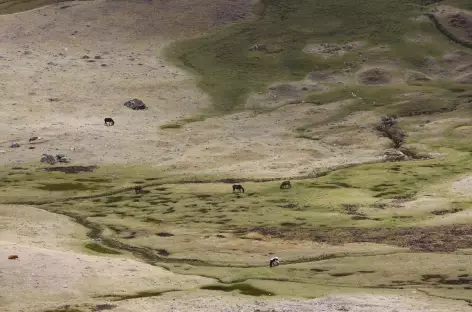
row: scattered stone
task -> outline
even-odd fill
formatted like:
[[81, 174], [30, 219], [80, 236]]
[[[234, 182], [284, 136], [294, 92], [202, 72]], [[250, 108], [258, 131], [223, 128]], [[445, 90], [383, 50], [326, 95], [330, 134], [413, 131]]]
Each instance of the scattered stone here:
[[29, 138], [29, 142], [35, 141], [39, 139], [39, 137], [35, 136]]
[[99, 55], [97, 55], [93, 58], [96, 59], [101, 59], [103, 58]]
[[27, 50], [22, 53], [25, 55], [31, 55], [32, 53], [32, 51], [28, 50]]
[[95, 62], [97, 61], [91, 59], [86, 61], [91, 63], [94, 62]]
[[8, 258], [10, 260], [18, 259], [19, 258], [18, 255], [9, 255]]
[[10, 146], [10, 148], [18, 148], [21, 146], [19, 144], [15, 142], [16, 143], [12, 143]]
[[101, 64], [102, 68], [103, 67], [109, 66], [106, 64]]
[[92, 172], [97, 168], [99, 168], [96, 166], [68, 166], [64, 167], [58, 167], [46, 168], [43, 170], [50, 171], [54, 171], [63, 172], [69, 174], [73, 174], [83, 172]]
[[391, 149], [384, 152], [383, 157], [386, 161], [403, 161], [408, 159], [408, 156], [406, 155], [402, 152], [398, 150], [392, 149]]
[[128, 107], [134, 110], [142, 110], [146, 109], [146, 107], [142, 100], [137, 99], [133, 99], [133, 100], [128, 101], [124, 103], [124, 106]]
[[47, 163], [51, 165], [53, 165], [57, 163], [57, 161], [55, 157], [51, 155], [47, 154], [43, 154], [43, 155], [40, 160], [41, 163]]
[[70, 159], [66, 156], [63, 154], [57, 154], [56, 157], [57, 162], [65, 163], [69, 163], [70, 161]]
[[48, 100], [51, 102], [58, 102], [59, 100], [59, 98], [49, 98]]
[[87, 55], [85, 55], [81, 57], [83, 58], [81, 59], [89, 59], [91, 58]]
[[28, 149], [35, 149], [37, 147], [33, 146], [29, 146], [31, 147], [28, 147]]

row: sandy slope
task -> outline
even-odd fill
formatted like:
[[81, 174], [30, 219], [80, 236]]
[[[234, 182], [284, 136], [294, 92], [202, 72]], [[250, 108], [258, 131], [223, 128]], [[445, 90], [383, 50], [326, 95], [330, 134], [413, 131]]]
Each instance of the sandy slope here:
[[[336, 113], [343, 103], [320, 108], [301, 104], [285, 106], [266, 114], [241, 113], [191, 124], [183, 128], [162, 130], [159, 126], [185, 116], [191, 116], [210, 105], [209, 97], [196, 88], [196, 78], [167, 62], [162, 55], [164, 49], [171, 40], [196, 34], [232, 21], [232, 17], [221, 12], [235, 12], [242, 16], [249, 16], [251, 0], [217, 1], [200, 0], [202, 5], [194, 5], [189, 1], [97, 1], [71, 2], [67, 8], [61, 9], [62, 5], [55, 5], [12, 15], [0, 16], [1, 41], [0, 50], [0, 89], [2, 93], [0, 119], [0, 163], [13, 163], [31, 160], [38, 162], [42, 153], [65, 153], [76, 162], [97, 163], [146, 163], [154, 165], [174, 165], [174, 170], [217, 172], [262, 175], [292, 175], [305, 174], [315, 167], [324, 167], [349, 162], [359, 162], [374, 159], [383, 140], [376, 140], [371, 130], [359, 126], [377, 117], [371, 114], [361, 119], [352, 116], [354, 130], [347, 136], [339, 134], [339, 125], [329, 124], [318, 130], [323, 140], [296, 139], [293, 134], [295, 129], [303, 124], [321, 121]], [[124, 101], [138, 97], [148, 105], [149, 111], [133, 111], [123, 106]], [[113, 117], [116, 123], [114, 127], [105, 127], [102, 120], [106, 117]], [[30, 136], [41, 136], [42, 140], [28, 144]], [[19, 142], [22, 147], [14, 149], [9, 147], [12, 142]], [[375, 140], [366, 150], [357, 148]], [[81, 58], [85, 55], [89, 56], [93, 62]]]
[[182, 312], [187, 311], [204, 312], [213, 311], [236, 312], [251, 312], [255, 311], [266, 312], [336, 312], [341, 311], [362, 312], [438, 312], [444, 309], [452, 311], [471, 311], [471, 308], [461, 304], [449, 304], [435, 300], [429, 301], [424, 300], [420, 301], [402, 296], [376, 296], [367, 294], [353, 295], [335, 295], [313, 300], [268, 299], [256, 299], [245, 296], [217, 295], [209, 293], [202, 295], [198, 294], [170, 293], [158, 298], [151, 298], [132, 300], [120, 303], [113, 311], [122, 312], [146, 311], [153, 312]]
[[[156, 291], [174, 289], [185, 289], [215, 282], [211, 279], [195, 276], [178, 275], [163, 269], [120, 256], [111, 257], [90, 255], [73, 251], [78, 249], [80, 245], [86, 242], [85, 229], [74, 223], [66, 217], [57, 215], [31, 207], [5, 206], [1, 205], [0, 210], [0, 299], [0, 311], [28, 311], [64, 304], [82, 303], [90, 300], [94, 297], [115, 294], [126, 294], [142, 291]], [[20, 260], [7, 260], [9, 254], [17, 254]], [[23, 299], [18, 302], [18, 295]], [[98, 298], [99, 302], [107, 300]]]

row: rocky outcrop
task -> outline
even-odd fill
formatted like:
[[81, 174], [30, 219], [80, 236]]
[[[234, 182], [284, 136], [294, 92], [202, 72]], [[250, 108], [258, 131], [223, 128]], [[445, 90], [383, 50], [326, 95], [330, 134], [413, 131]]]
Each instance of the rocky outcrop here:
[[128, 107], [134, 110], [142, 110], [146, 109], [146, 106], [143, 101], [142, 101], [138, 99], [133, 99], [124, 103], [124, 106]]

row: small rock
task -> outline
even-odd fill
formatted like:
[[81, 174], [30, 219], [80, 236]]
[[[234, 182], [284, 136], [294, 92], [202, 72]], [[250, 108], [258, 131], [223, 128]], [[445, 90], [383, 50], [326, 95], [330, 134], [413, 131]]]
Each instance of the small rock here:
[[31, 55], [32, 53], [32, 51], [28, 50], [27, 50], [22, 53], [25, 55]]
[[34, 141], [39, 139], [39, 137], [35, 136], [29, 138], [29, 142]]
[[99, 55], [97, 55], [93, 58], [96, 59], [101, 59], [103, 58]]
[[19, 144], [15, 142], [16, 143], [12, 143], [10, 146], [10, 148], [18, 148], [21, 146]]
[[70, 162], [70, 160], [66, 155], [62, 154], [57, 154], [56, 157], [57, 162], [68, 163]]
[[91, 58], [87, 55], [85, 55], [81, 57], [83, 58], [81, 59], [89, 59]]

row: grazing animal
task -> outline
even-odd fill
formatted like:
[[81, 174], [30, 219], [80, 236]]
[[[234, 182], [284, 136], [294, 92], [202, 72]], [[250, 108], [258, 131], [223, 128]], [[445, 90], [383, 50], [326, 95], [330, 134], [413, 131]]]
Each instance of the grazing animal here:
[[280, 189], [289, 188], [291, 188], [291, 184], [290, 181], [285, 181], [281, 183]]
[[17, 256], [19, 255], [10, 255], [9, 254], [8, 259], [12, 260], [20, 258]]
[[278, 266], [280, 263], [280, 259], [278, 257], [274, 257], [270, 259], [269, 266], [271, 267]]
[[134, 191], [135, 189], [135, 194], [140, 194], [144, 193], [143, 188], [142, 186], [135, 186]]
[[236, 190], [238, 190], [240, 193], [242, 190], [243, 194], [245, 190], [244, 189], [242, 186], [243, 185], [236, 184], [232, 186], [233, 190], [233, 192]]
[[111, 118], [108, 117], [104, 119], [105, 125], [108, 126], [113, 126], [114, 124], [114, 120]]

